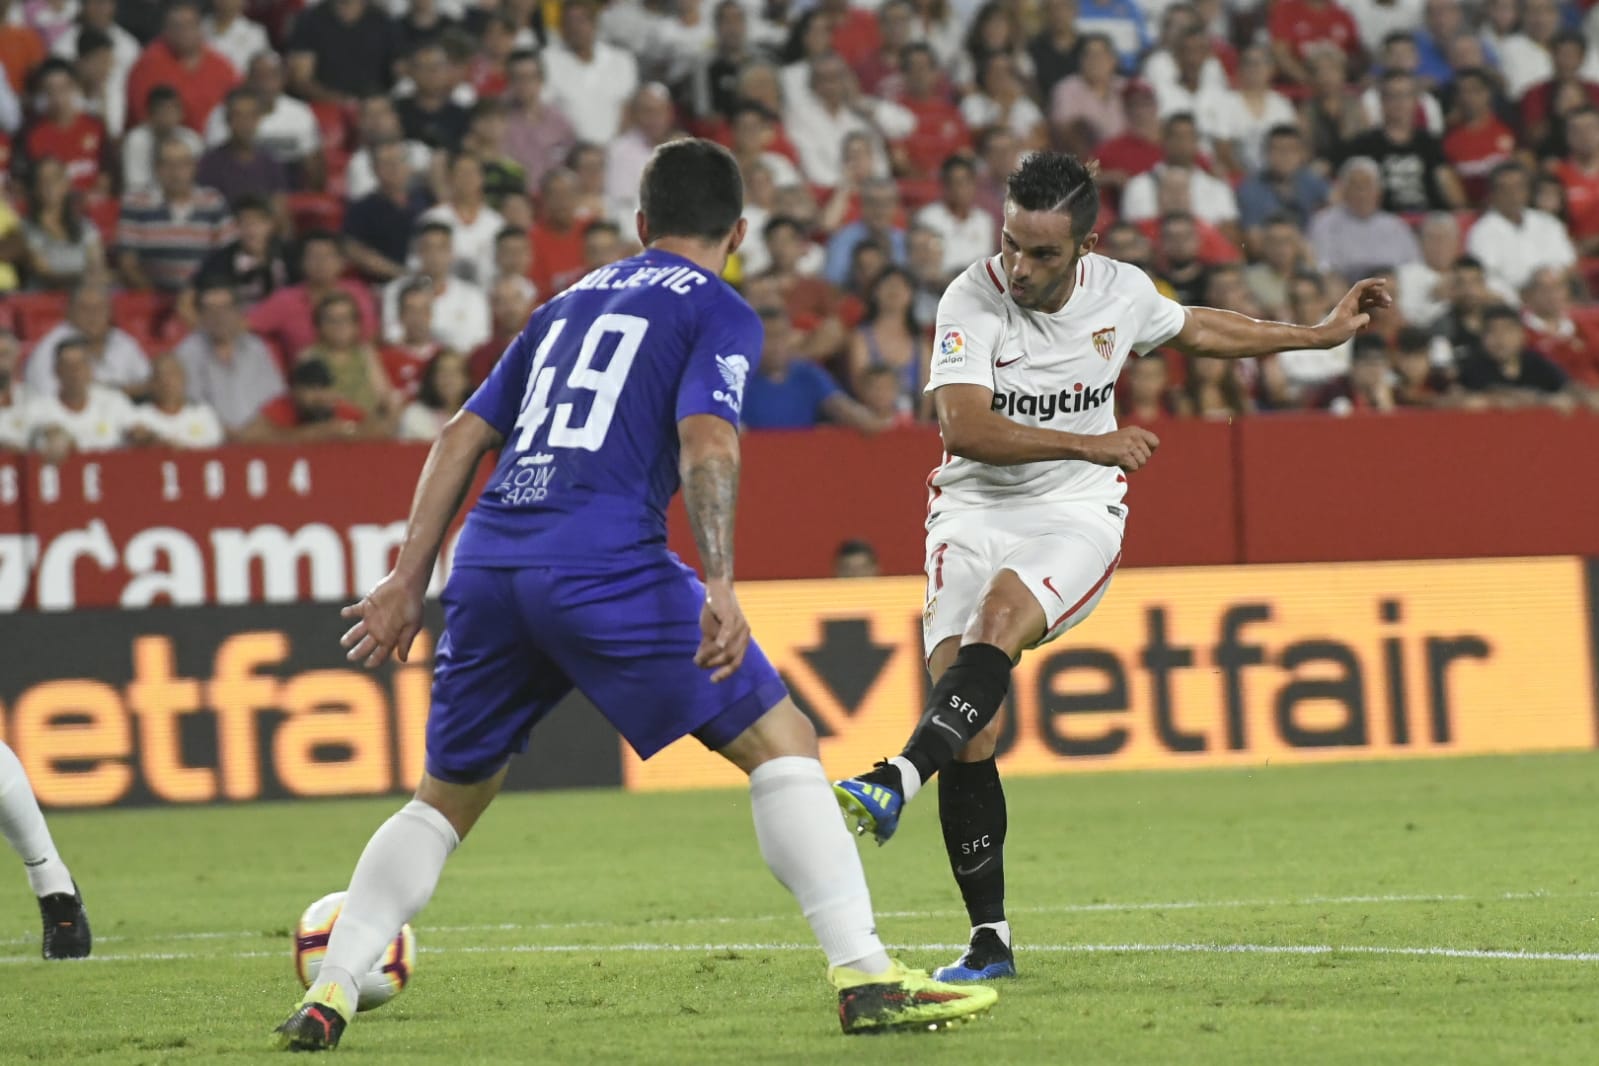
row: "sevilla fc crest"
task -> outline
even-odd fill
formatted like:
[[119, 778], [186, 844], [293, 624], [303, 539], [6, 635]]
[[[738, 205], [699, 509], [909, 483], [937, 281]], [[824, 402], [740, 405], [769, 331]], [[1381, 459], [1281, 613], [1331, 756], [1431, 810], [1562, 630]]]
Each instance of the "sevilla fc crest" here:
[[1116, 331], [1115, 327], [1110, 327], [1098, 330], [1092, 334], [1092, 343], [1095, 350], [1102, 358], [1108, 361], [1112, 358], [1115, 348], [1115, 337]]

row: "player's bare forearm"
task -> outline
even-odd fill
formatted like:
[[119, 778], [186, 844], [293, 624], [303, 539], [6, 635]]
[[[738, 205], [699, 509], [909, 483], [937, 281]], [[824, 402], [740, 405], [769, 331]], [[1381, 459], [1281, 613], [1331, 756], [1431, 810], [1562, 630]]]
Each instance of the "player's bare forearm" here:
[[1333, 348], [1343, 343], [1370, 324], [1372, 314], [1393, 304], [1385, 278], [1367, 278], [1356, 283], [1322, 321], [1312, 326], [1261, 320], [1230, 311], [1200, 307], [1187, 309], [1184, 326], [1169, 343], [1186, 354], [1214, 358], [1248, 358], [1292, 350]]
[[734, 531], [740, 462], [739, 446], [736, 429], [724, 419], [708, 415], [696, 415], [685, 419], [678, 425], [681, 444], [680, 471], [686, 508], [707, 582], [733, 580]]
[[431, 449], [418, 481], [399, 554], [394, 569], [396, 575], [412, 585], [425, 585], [431, 573], [448, 527], [461, 505], [483, 455], [502, 443], [499, 433], [483, 419], [469, 411], [460, 411], [443, 429]]
[[1085, 438], [1081, 435], [1023, 425], [990, 410], [948, 412], [939, 404], [940, 426], [945, 448], [950, 454], [991, 466], [1012, 466], [1035, 462], [1085, 459]]
[[1318, 333], [1318, 327], [1257, 319], [1235, 312], [1211, 308], [1189, 308], [1185, 326], [1171, 342], [1171, 346], [1187, 354], [1211, 358], [1243, 358], [1265, 356], [1276, 352], [1325, 347]]

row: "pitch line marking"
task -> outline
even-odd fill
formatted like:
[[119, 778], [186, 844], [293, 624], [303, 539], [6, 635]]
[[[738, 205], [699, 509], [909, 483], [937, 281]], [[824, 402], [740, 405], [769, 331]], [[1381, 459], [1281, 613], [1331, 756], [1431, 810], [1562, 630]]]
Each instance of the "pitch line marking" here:
[[[1008, 907], [1009, 912], [1031, 914], [1121, 913], [1250, 908], [1526, 901], [1596, 898], [1599, 892], [1564, 894], [1537, 890], [1475, 896], [1466, 894], [1412, 894], [1315, 896], [1292, 899], [1277, 898], [1159, 901], [1113, 901]], [[625, 922], [597, 920], [539, 923], [492, 923], [436, 926], [416, 925], [421, 933], [530, 932], [584, 930], [614, 930], [701, 925], [721, 925], [799, 920], [798, 913], [788, 912], [777, 914], [646, 919]], [[259, 929], [243, 931], [191, 931], [130, 936], [115, 934], [95, 937], [97, 943], [116, 943], [134, 940], [186, 941], [268, 939], [278, 938]], [[931, 910], [886, 910], [875, 912], [878, 919], [927, 919], [965, 917], [965, 911], [935, 909]], [[38, 934], [0, 939], [0, 945], [38, 943]]]
[[[1024, 952], [1074, 954], [1236, 954], [1300, 956], [1347, 955], [1442, 958], [1459, 960], [1599, 963], [1599, 953], [1457, 948], [1444, 946], [1296, 945], [1202, 943], [1126, 943], [1122, 944], [1023, 944]], [[691, 944], [645, 943], [607, 945], [513, 944], [419, 949], [428, 954], [569, 954], [779, 952], [803, 951], [821, 954], [815, 944], [779, 942], [775, 943], [707, 943]], [[285, 956], [284, 952], [252, 951], [217, 955], [193, 952], [157, 952], [96, 955], [77, 963], [99, 963], [273, 958]], [[963, 951], [968, 945], [964, 943], [894, 944], [894, 950], [934, 952]], [[0, 965], [36, 962], [35, 956], [0, 956]]]

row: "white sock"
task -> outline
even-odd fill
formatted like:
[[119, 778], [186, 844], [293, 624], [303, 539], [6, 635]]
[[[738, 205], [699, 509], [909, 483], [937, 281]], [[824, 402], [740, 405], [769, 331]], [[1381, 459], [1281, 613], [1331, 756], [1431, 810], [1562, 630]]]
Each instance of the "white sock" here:
[[845, 966], [871, 974], [883, 973], [892, 966], [877, 934], [867, 884], [856, 844], [840, 818], [830, 783], [818, 760], [787, 755], [762, 763], [749, 777], [755, 827], [762, 856], [775, 876], [794, 896], [832, 966]]
[[12, 749], [0, 741], [0, 832], [24, 862], [32, 891], [39, 897], [57, 893], [73, 894], [74, 890], [72, 876], [56, 849], [24, 769]]
[[1011, 930], [1008, 921], [1002, 921], [995, 923], [986, 923], [973, 927], [972, 932], [974, 936], [978, 929], [988, 928], [995, 931], [1008, 949], [1011, 945]]
[[923, 783], [919, 773], [913, 764], [902, 756], [895, 756], [889, 760], [889, 764], [896, 767], [900, 770], [904, 803], [908, 804], [921, 788]]
[[459, 842], [458, 835], [443, 814], [430, 805], [413, 799], [386, 821], [375, 833], [362, 853], [351, 879], [347, 898], [335, 923], [317, 983], [333, 981], [343, 989], [353, 1007], [359, 997], [359, 979], [370, 971], [402, 926], [421, 910], [432, 895], [446, 861]]

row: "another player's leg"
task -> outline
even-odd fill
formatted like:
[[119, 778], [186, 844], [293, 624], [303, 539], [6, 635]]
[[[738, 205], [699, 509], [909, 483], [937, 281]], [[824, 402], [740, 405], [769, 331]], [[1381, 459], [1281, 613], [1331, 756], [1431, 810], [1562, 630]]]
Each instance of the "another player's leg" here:
[[496, 795], [505, 776], [504, 766], [489, 779], [471, 784], [449, 783], [425, 774], [414, 798], [392, 816], [370, 838], [352, 874], [345, 903], [339, 912], [316, 983], [307, 991], [298, 1009], [277, 1029], [281, 1046], [291, 1050], [330, 1050], [336, 1046], [358, 1003], [360, 977], [369, 972], [389, 944], [431, 898], [448, 858]]
[[996, 717], [1008, 692], [1012, 665], [1023, 649], [1037, 643], [1045, 634], [1047, 621], [1039, 602], [1012, 570], [1003, 569], [989, 581], [961, 636], [943, 641], [934, 650], [933, 659], [947, 657], [948, 667], [937, 673], [924, 713], [902, 753], [860, 776], [836, 783], [837, 802], [859, 833], [871, 832], [881, 844], [896, 831], [901, 810], [929, 779], [949, 765], [985, 731], [997, 736]]
[[858, 851], [838, 819], [831, 788], [819, 760], [815, 732], [808, 719], [786, 697], [718, 751], [749, 775], [754, 822], [761, 852], [773, 874], [794, 895], [829, 961], [829, 978], [838, 991], [841, 1026], [846, 1033], [937, 1028], [985, 1012], [998, 997], [989, 989], [943, 985], [890, 959], [878, 937], [868, 889]]
[[13, 750], [0, 741], [0, 832], [24, 862], [31, 889], [37, 898], [43, 927], [42, 954], [45, 959], [56, 960], [88, 957], [93, 941], [88, 918], [74, 879], [56, 849], [26, 773]]

